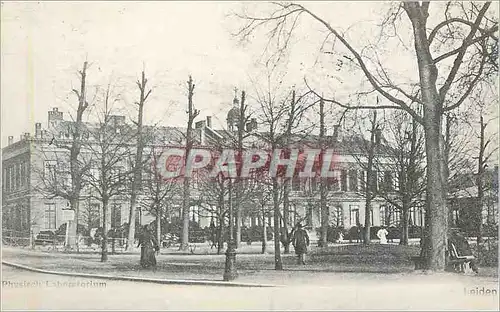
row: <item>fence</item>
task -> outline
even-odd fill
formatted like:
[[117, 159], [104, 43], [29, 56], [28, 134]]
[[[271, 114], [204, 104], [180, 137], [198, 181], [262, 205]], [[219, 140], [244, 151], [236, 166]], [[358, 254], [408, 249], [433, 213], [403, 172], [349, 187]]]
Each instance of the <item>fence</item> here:
[[25, 231], [20, 231], [9, 229], [2, 229], [2, 244], [4, 245], [15, 246], [30, 246], [32, 242], [31, 240], [30, 233]]
[[[2, 229], [2, 245], [6, 246], [30, 248], [34, 249], [59, 251], [66, 250], [66, 235], [57, 235], [53, 232], [49, 231], [43, 231], [36, 235], [30, 235], [30, 233], [7, 229]], [[76, 246], [71, 250], [79, 252], [101, 251], [102, 247], [102, 237], [94, 237], [78, 235], [76, 238]], [[125, 250], [127, 238], [116, 238], [108, 237], [108, 252], [115, 252], [117, 253], [126, 251]], [[137, 247], [137, 241], [133, 242]]]

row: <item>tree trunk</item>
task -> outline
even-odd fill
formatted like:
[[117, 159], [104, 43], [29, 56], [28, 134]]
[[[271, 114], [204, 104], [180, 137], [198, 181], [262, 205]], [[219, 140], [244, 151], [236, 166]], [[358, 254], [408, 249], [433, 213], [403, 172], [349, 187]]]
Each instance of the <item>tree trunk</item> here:
[[224, 225], [225, 221], [224, 206], [224, 183], [220, 184], [221, 190], [218, 197], [218, 217], [219, 219], [217, 243], [217, 255], [221, 254], [223, 248], [224, 242]]
[[238, 180], [235, 186], [236, 186], [236, 192], [237, 196], [235, 202], [234, 208], [236, 216], [236, 230], [235, 237], [236, 249], [240, 248], [241, 244], [241, 233], [242, 225], [243, 219], [242, 221], [241, 202], [241, 189], [239, 181]]
[[[326, 200], [327, 200], [327, 181], [325, 178], [321, 178], [320, 183], [320, 203], [321, 225], [320, 238], [318, 244], [319, 247], [327, 247], [328, 245], [327, 236], [328, 238], [329, 213]], [[326, 132], [325, 121], [324, 102], [322, 98], [319, 103], [320, 105], [320, 109], [319, 113], [320, 121], [319, 137], [321, 149], [321, 156], [324, 157], [326, 149], [324, 137]]]
[[186, 251], [189, 245], [189, 218], [190, 202], [190, 198], [189, 179], [185, 176], [183, 183], [183, 193], [182, 216], [182, 233], [181, 242], [179, 250]]
[[131, 204], [129, 213], [128, 236], [126, 246], [126, 250], [130, 250], [134, 246], [135, 240], [135, 232], [136, 216], [137, 202], [135, 189], [132, 185], [131, 194]]
[[143, 153], [144, 145], [142, 132], [143, 128], [143, 111], [145, 102], [151, 91], [146, 94], [146, 86], [147, 80], [145, 77], [145, 72], [142, 70], [142, 80], [138, 84], [140, 91], [140, 96], [138, 108], [137, 133], [137, 147], [133, 171], [133, 178], [131, 190], [129, 221], [129, 232], [126, 249], [128, 250], [129, 246], [133, 246], [135, 238], [135, 220], [136, 216], [137, 194], [142, 183], [142, 171]]
[[280, 243], [280, 217], [279, 192], [277, 178], [273, 177], [273, 197], [274, 223], [273, 221], [274, 227], [274, 236], [275, 266], [275, 270], [282, 270], [283, 268], [281, 256]]
[[263, 204], [262, 207], [262, 211], [263, 229], [262, 244], [262, 248], [261, 253], [264, 254], [266, 253], [267, 243], [267, 224], [265, 208], [265, 204]]
[[424, 113], [423, 119], [424, 123], [427, 167], [427, 193], [429, 216], [429, 250], [427, 265], [430, 270], [444, 271], [446, 263], [445, 259], [446, 239], [448, 227], [448, 213], [446, 203], [445, 175], [444, 144], [441, 133], [442, 129], [442, 102], [436, 86], [438, 71], [430, 52], [426, 25], [428, 14], [423, 13], [419, 3], [404, 3], [404, 7], [412, 23], [414, 38], [414, 42], [419, 72], [419, 80]]
[[328, 192], [325, 179], [321, 179], [320, 184], [320, 206], [321, 220], [321, 224], [320, 239], [318, 243], [319, 247], [327, 247], [328, 243], [327, 239], [328, 237], [329, 215], [329, 211], [327, 205], [327, 192]]
[[[193, 104], [193, 97], [195, 85], [194, 84], [191, 76], [189, 76], [188, 85], [188, 121], [186, 133], [186, 143], [185, 147], [184, 168], [187, 168], [187, 163], [189, 156], [193, 143], [193, 139], [192, 135], [194, 119], [199, 115], [199, 111], [194, 109]], [[190, 178], [184, 175], [183, 188], [183, 195], [182, 218], [183, 222], [181, 242], [179, 249], [184, 251], [188, 249], [189, 243], [189, 221], [190, 199]]]
[[70, 200], [70, 208], [75, 212], [74, 219], [69, 222], [68, 223], [68, 241], [67, 248], [69, 249], [73, 249], [71, 248], [76, 247], [77, 235], [78, 213], [77, 213], [79, 205], [79, 202], [78, 197], [74, 196], [76, 197]]
[[[442, 154], [440, 144], [440, 121], [429, 117], [426, 126], [426, 132], [427, 184], [427, 190], [430, 214], [429, 223], [430, 240], [428, 266], [429, 270], [444, 271], [446, 263], [445, 254], [447, 237], [448, 221], [448, 213], [445, 198], [443, 172], [443, 163], [440, 158]], [[423, 110], [429, 114], [427, 106]]]
[[401, 219], [402, 229], [400, 240], [400, 245], [408, 245], [409, 239], [409, 208], [407, 204], [403, 204], [402, 215]]
[[373, 177], [373, 162], [374, 158], [376, 141], [377, 121], [377, 112], [374, 110], [373, 115], [369, 147], [368, 152], [367, 175], [366, 180], [366, 184], [365, 211], [363, 239], [363, 243], [366, 245], [370, 244], [371, 240], [370, 234], [371, 230], [371, 221], [372, 207], [371, 203], [373, 195], [375, 191], [375, 186], [377, 182]]
[[484, 154], [486, 146], [485, 143], [485, 131], [486, 125], [484, 121], [482, 114], [480, 117], [480, 140], [478, 160], [478, 172], [476, 181], [478, 194], [477, 195], [478, 214], [477, 241], [477, 254], [478, 262], [481, 261], [482, 253], [482, 246], [483, 238], [482, 240], [483, 232], [483, 223], [482, 217], [484, 197], [483, 178], [485, 166], [485, 158]]
[[283, 214], [283, 232], [284, 238], [283, 240], [284, 254], [289, 254], [290, 252], [290, 236], [288, 230], [288, 226], [290, 203], [289, 197], [290, 189], [290, 179], [286, 178], [285, 179], [284, 181], [283, 204], [284, 209]]
[[108, 235], [107, 237], [108, 231], [107, 221], [108, 213], [108, 200], [104, 198], [102, 202], [103, 206], [103, 232], [102, 245], [101, 250], [102, 248], [101, 255], [101, 262], [106, 262], [108, 259]]
[[157, 207], [156, 226], [156, 236], [158, 244], [161, 246], [161, 228], [162, 210], [160, 205], [158, 202]]
[[76, 245], [77, 231], [79, 212], [79, 203], [82, 184], [82, 171], [80, 167], [79, 159], [82, 143], [82, 135], [83, 115], [88, 106], [86, 99], [86, 79], [88, 62], [86, 60], [83, 65], [83, 69], [80, 73], [80, 93], [76, 92], [78, 96], [78, 105], [73, 136], [73, 141], [70, 150], [70, 159], [71, 187], [70, 206], [75, 212], [74, 218], [73, 222], [69, 222], [70, 225], [68, 229], [68, 247], [71, 248]]

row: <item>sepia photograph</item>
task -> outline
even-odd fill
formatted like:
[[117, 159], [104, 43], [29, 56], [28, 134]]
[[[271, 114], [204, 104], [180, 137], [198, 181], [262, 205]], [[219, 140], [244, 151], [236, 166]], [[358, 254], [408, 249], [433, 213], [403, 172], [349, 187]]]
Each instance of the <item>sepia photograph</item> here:
[[404, 310], [498, 311], [500, 307], [498, 267], [499, 114], [498, 39], [499, 1], [184, 1], [2, 1], [0, 18], [1, 60], [1, 298], [1, 311], [100, 310], [213, 311]]

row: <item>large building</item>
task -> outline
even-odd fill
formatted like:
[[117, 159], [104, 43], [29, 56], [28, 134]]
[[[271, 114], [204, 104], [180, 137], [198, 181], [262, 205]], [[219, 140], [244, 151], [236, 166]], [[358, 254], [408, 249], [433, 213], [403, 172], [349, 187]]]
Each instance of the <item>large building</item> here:
[[[3, 172], [2, 195], [3, 229], [24, 233], [36, 234], [41, 231], [58, 229], [65, 222], [64, 211], [70, 207], [69, 201], [48, 190], [47, 179], [55, 180], [60, 188], [67, 188], [71, 183], [68, 166], [68, 148], [72, 140], [72, 129], [74, 122], [66, 120], [57, 107], [48, 113], [47, 127], [42, 127], [42, 123], [35, 123], [35, 134], [25, 133], [15, 142], [11, 136], [7, 146], [2, 149], [2, 164]], [[334, 142], [335, 160], [333, 171], [336, 178], [328, 185], [329, 224], [347, 229], [364, 223], [365, 207], [364, 191], [366, 172], [360, 164], [366, 161], [366, 152], [360, 147], [364, 141], [359, 137], [350, 137], [342, 135], [340, 127], [328, 132], [328, 140]], [[320, 227], [318, 179], [294, 179], [291, 183], [289, 223], [303, 222], [311, 231]], [[217, 130], [213, 128], [210, 116], [203, 120], [196, 122], [194, 132], [195, 147], [210, 148], [211, 142], [223, 140], [234, 134], [238, 127], [239, 105], [236, 98], [228, 114], [226, 130]], [[102, 225], [102, 204], [95, 190], [86, 186], [80, 195], [79, 214], [79, 224], [90, 229]], [[190, 218], [204, 227], [214, 220], [217, 202], [206, 197], [200, 183], [192, 184]], [[153, 149], [167, 146], [183, 148], [185, 142], [183, 134], [186, 129], [170, 127], [145, 127], [149, 142], [145, 154]], [[128, 222], [130, 201], [127, 189], [130, 185], [125, 179], [122, 186], [125, 190], [111, 197], [109, 204], [108, 226], [116, 227]], [[400, 213], [385, 201], [377, 197], [372, 202], [371, 225], [397, 226], [401, 220]], [[250, 201], [242, 214], [242, 221], [245, 226], [262, 225], [264, 218], [273, 226], [272, 213], [263, 218], [255, 202]], [[122, 158], [113, 167], [114, 172], [126, 172], [130, 170], [132, 156], [135, 150], [134, 140], [121, 140]], [[250, 119], [245, 128], [249, 135], [245, 139], [245, 146], [267, 148], [258, 134], [263, 132], [255, 119]], [[124, 116], [109, 116], [117, 139], [133, 131], [133, 127], [126, 123]], [[98, 124], [86, 123], [83, 137], [88, 146], [99, 146]], [[397, 187], [396, 175], [389, 171], [376, 172], [376, 187]], [[136, 221], [142, 225], [151, 222], [155, 217], [140, 205]], [[291, 142], [294, 147], [314, 146], [318, 136], [311, 135]], [[424, 218], [421, 208], [414, 208], [410, 213], [411, 224], [422, 225]], [[181, 199], [178, 192], [173, 198], [171, 215], [180, 216]], [[91, 159], [97, 148], [83, 148], [82, 152], [83, 158]], [[99, 174], [93, 164], [89, 171], [95, 177]], [[381, 160], [385, 157], [383, 148], [376, 153]], [[381, 133], [377, 133], [377, 141], [383, 141]], [[271, 207], [272, 199], [265, 204]], [[55, 172], [59, 173], [58, 177], [51, 176]]]

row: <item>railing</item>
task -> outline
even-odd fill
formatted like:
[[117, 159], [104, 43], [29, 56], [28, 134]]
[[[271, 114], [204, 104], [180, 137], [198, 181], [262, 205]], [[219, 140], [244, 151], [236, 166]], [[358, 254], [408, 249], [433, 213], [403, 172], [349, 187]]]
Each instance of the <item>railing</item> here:
[[[7, 229], [2, 229], [2, 245], [6, 246], [30, 248], [39, 250], [58, 251], [68, 250], [66, 247], [66, 236], [40, 232], [39, 234], [30, 236], [30, 234], [25, 232]], [[102, 247], [102, 238], [98, 237], [82, 236], [80, 235], [76, 237], [76, 245], [69, 250], [80, 252], [101, 251]], [[107, 242], [108, 252], [125, 252], [127, 238], [116, 238], [108, 237]], [[137, 242], [134, 242], [135, 246], [137, 246]], [[71, 239], [74, 237], [68, 237]]]

